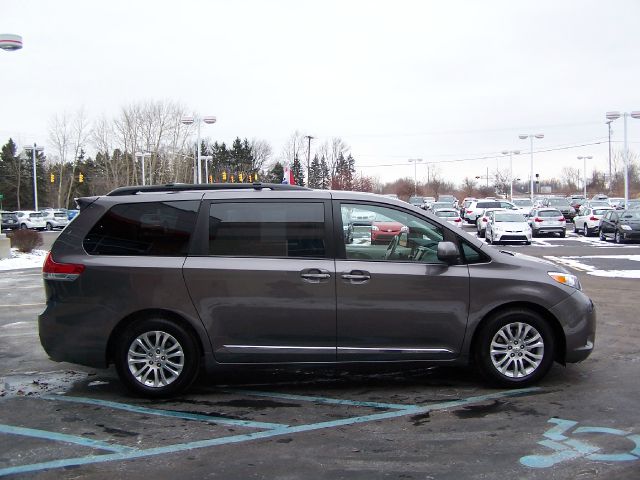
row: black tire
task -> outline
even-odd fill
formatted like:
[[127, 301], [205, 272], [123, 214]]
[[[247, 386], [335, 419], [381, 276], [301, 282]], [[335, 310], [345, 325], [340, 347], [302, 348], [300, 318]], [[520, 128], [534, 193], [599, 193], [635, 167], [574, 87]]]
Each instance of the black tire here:
[[24, 223], [20, 225], [20, 229], [22, 230], [26, 230], [27, 228], [26, 223], [25, 225]]
[[580, 230], [578, 228], [577, 223], [574, 223], [574, 232], [576, 235], [580, 234]]
[[[115, 349], [114, 362], [119, 376], [124, 385], [133, 392], [147, 397], [156, 398], [171, 396], [183, 391], [190, 386], [197, 376], [200, 364], [200, 354], [196, 341], [191, 334], [178, 323], [161, 317], [152, 317], [138, 320], [131, 324], [119, 335]], [[152, 352], [153, 356], [151, 360], [147, 361], [144, 339], [145, 334], [149, 335], [147, 346], [160, 347]], [[130, 354], [130, 347], [137, 352], [138, 361], [129, 366]], [[145, 374], [152, 373], [155, 382], [161, 384], [154, 385], [143, 381]], [[138, 371], [143, 378], [137, 377], [133, 370], [135, 363], [141, 365]], [[158, 377], [168, 373], [169, 377], [165, 376], [166, 382], [162, 381], [158, 382]], [[143, 336], [143, 342], [135, 341]], [[175, 361], [169, 364], [171, 357]], [[183, 352], [181, 357], [178, 352]]]
[[531, 241], [525, 241], [525, 245], [531, 245]]
[[[527, 309], [513, 308], [495, 314], [482, 326], [476, 338], [474, 349], [476, 364], [480, 372], [491, 384], [501, 387], [519, 388], [532, 385], [546, 375], [554, 361], [555, 341], [552, 329], [545, 319], [536, 313]], [[510, 342], [506, 342], [505, 337], [499, 336], [499, 332], [511, 332], [517, 341], [512, 338]], [[524, 375], [518, 376], [516, 372], [509, 369], [515, 367]], [[523, 349], [521, 340], [531, 345]], [[518, 338], [517, 334], [519, 324], [522, 337]], [[536, 357], [541, 355], [540, 360]]]
[[560, 233], [560, 237], [563, 238], [567, 237], [566, 236], [566, 229], [564, 230]]
[[53, 229], [52, 225], [50, 224], [52, 223], [47, 223], [46, 226], [46, 230], [48, 231], [52, 231]]
[[600, 230], [599, 234], [599, 238], [601, 241], [605, 241], [606, 243], [607, 239], [602, 230]]
[[615, 234], [614, 235], [614, 241], [616, 244], [620, 244], [624, 243], [624, 241], [621, 237], [620, 232], [616, 230]]
[[587, 237], [591, 237], [593, 235], [593, 231], [586, 226], [586, 224], [585, 223], [584, 231], [584, 235]]

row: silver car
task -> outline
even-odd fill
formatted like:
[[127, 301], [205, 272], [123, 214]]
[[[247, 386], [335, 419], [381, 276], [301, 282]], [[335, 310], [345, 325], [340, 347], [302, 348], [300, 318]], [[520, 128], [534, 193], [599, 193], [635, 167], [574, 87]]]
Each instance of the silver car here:
[[[586, 360], [595, 345], [596, 309], [573, 274], [553, 263], [495, 249], [436, 216], [400, 201], [373, 194], [343, 191], [312, 190], [285, 184], [246, 184], [174, 185], [119, 188], [105, 196], [77, 199], [82, 213], [57, 237], [43, 266], [46, 306], [38, 318], [41, 345], [52, 359], [103, 368], [113, 363], [123, 383], [134, 392], [151, 397], [174, 395], [188, 388], [202, 369], [214, 377], [221, 367], [239, 369], [249, 365], [292, 366], [389, 362], [395, 365], [474, 365], [491, 384], [517, 388], [539, 381], [557, 360], [561, 364]], [[343, 223], [355, 212], [364, 218], [384, 218], [386, 223], [402, 226], [386, 242], [373, 242], [373, 234], [348, 242]]]
[[559, 210], [552, 208], [539, 207], [532, 209], [528, 222], [531, 228], [533, 237], [548, 234], [557, 234], [561, 237], [566, 237], [566, 220], [563, 214]]

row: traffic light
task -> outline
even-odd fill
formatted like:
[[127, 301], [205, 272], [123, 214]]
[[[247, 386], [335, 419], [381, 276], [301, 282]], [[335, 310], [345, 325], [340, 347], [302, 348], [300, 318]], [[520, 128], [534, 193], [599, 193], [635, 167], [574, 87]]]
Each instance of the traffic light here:
[[235, 179], [233, 173], [230, 177], [230, 182], [233, 183], [235, 182]]
[[243, 173], [239, 173], [238, 176], [239, 182], [243, 182], [244, 177]]
[[257, 183], [258, 179], [258, 175], [256, 172], [254, 175], [253, 181], [256, 181]]
[[249, 174], [249, 177], [248, 180], [250, 184], [253, 180], [252, 174]]
[[212, 175], [208, 175], [210, 176], [208, 177], [209, 183], [213, 183], [213, 179]]
[[55, 182], [55, 175], [56, 174], [52, 173], [50, 175], [50, 182], [53, 183]]
[[82, 172], [80, 172], [79, 175], [78, 179], [79, 183], [83, 183], [84, 181], [84, 176]]
[[227, 180], [227, 173], [226, 171], [222, 171], [222, 178], [223, 182], [226, 182]]

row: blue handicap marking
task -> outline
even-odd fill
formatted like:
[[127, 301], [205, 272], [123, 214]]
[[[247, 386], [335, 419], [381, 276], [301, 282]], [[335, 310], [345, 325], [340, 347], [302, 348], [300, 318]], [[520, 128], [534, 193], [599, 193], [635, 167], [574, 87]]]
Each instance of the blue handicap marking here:
[[[580, 458], [584, 458], [594, 461], [613, 462], [632, 461], [640, 459], [640, 435], [630, 433], [622, 430], [604, 427], [587, 426], [574, 428], [578, 425], [578, 422], [556, 418], [551, 418], [548, 423], [556, 424], [543, 434], [545, 439], [537, 443], [553, 451], [543, 455], [529, 455], [521, 458], [520, 463], [525, 466], [535, 468], [547, 468], [561, 462]], [[595, 434], [622, 436], [634, 443], [634, 448], [628, 452], [607, 454], [599, 453], [601, 448], [579, 439], [568, 436], [578, 434]], [[569, 434], [570, 429], [575, 429]]]

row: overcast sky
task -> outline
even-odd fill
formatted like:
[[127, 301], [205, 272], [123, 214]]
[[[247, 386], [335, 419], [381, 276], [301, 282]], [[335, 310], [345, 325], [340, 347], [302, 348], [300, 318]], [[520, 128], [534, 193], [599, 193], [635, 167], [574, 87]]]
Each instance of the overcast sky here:
[[[359, 172], [386, 181], [415, 174], [409, 158], [421, 158], [435, 166], [443, 176], [458, 183], [466, 176], [486, 175], [486, 168], [509, 168], [500, 151], [517, 148], [528, 154], [514, 158], [514, 175], [529, 178], [529, 142], [517, 139], [520, 133], [545, 133], [545, 139], [535, 141], [534, 151], [601, 143], [534, 154], [535, 170], [542, 178], [559, 175], [562, 166], [583, 167], [577, 155], [593, 155], [598, 168], [608, 169], [606, 110], [640, 111], [640, 4], [639, 0], [425, 1], [157, 1], [0, 1], [0, 33], [21, 34], [25, 48], [15, 52], [0, 51], [0, 144], [12, 137], [19, 143], [48, 144], [48, 125], [53, 115], [85, 109], [91, 118], [116, 115], [122, 106], [145, 100], [173, 100], [203, 115], [217, 115], [217, 124], [203, 128], [203, 136], [230, 143], [236, 136], [268, 140], [277, 156], [287, 138], [296, 130], [315, 136], [314, 145], [337, 135], [349, 144]], [[629, 119], [630, 149], [640, 146], [640, 120]], [[613, 149], [622, 149], [623, 119], [613, 123]], [[427, 166], [418, 164], [418, 180], [426, 180]]]

